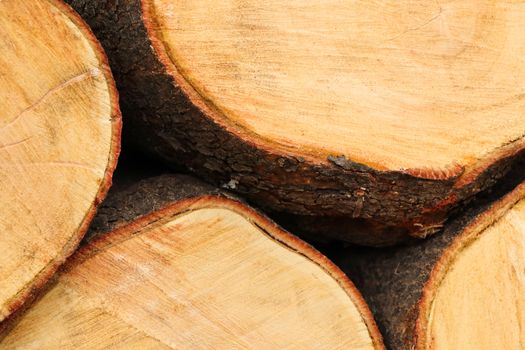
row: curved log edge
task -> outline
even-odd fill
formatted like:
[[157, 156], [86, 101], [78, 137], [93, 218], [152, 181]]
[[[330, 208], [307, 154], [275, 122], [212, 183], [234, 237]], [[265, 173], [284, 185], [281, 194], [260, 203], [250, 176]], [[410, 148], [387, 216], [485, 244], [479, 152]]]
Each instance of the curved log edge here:
[[466, 212], [458, 214], [447, 223], [443, 232], [424, 241], [400, 247], [379, 249], [351, 247], [343, 249], [332, 246], [321, 250], [349, 275], [363, 295], [376, 319], [388, 349], [426, 349], [430, 308], [436, 294], [450, 267], [465, 250], [483, 236], [484, 231], [499, 219], [521, 200], [525, 198], [525, 184], [521, 183], [522, 179], [523, 163], [505, 177], [501, 187], [487, 195], [479, 196]]
[[507, 172], [509, 164], [515, 156], [523, 150], [525, 144], [523, 137], [493, 152], [466, 169], [455, 164], [445, 169], [405, 169], [395, 171], [381, 170], [355, 162], [342, 155], [332, 155], [323, 160], [309, 158], [289, 150], [285, 151], [255, 138], [235, 126], [222, 123], [224, 119], [213, 118], [214, 110], [185, 81], [169, 58], [156, 31], [155, 19], [151, 17], [149, 2], [137, 0], [92, 2], [84, 0], [68, 0], [70, 4], [88, 21], [110, 54], [110, 61], [122, 92], [122, 108], [128, 119], [125, 131], [128, 141], [160, 158], [168, 164], [184, 164], [201, 178], [244, 195], [264, 209], [306, 216], [350, 217], [374, 222], [389, 223], [387, 228], [382, 227], [376, 232], [370, 231], [365, 239], [353, 236], [350, 230], [337, 237], [350, 242], [378, 245], [392, 244], [410, 237], [424, 238], [439, 231], [452, 210], [460, 203], [493, 185], [496, 180]]
[[[108, 203], [101, 208], [100, 219], [95, 221], [95, 227], [91, 237], [98, 236], [75, 254], [63, 268], [60, 276], [66, 276], [87, 261], [122, 243], [132, 239], [147, 232], [148, 227], [159, 227], [173, 219], [201, 209], [215, 208], [226, 209], [244, 217], [264, 234], [281, 246], [285, 247], [290, 251], [306, 258], [317, 265], [334, 280], [350, 298], [358, 310], [361, 317], [368, 330], [374, 349], [384, 349], [381, 336], [376, 326], [372, 316], [360, 294], [347, 277], [330, 261], [309, 245], [283, 230], [264, 216], [236, 200], [227, 197], [188, 177], [177, 175], [163, 175], [163, 176], [147, 179], [123, 191], [108, 198]], [[11, 325], [11, 334], [17, 334], [17, 323]], [[145, 205], [132, 205], [136, 199], [144, 200]], [[114, 231], [104, 234], [100, 230], [117, 227]], [[7, 348], [11, 344], [9, 338], [4, 338]], [[113, 205], [118, 202], [122, 203], [119, 210]], [[24, 321], [25, 315], [20, 318], [19, 323]], [[133, 222], [124, 224], [131, 217]], [[49, 290], [53, 290], [54, 286], [50, 286]], [[59, 284], [62, 277], [58, 277]], [[148, 197], [144, 199], [143, 194]], [[31, 313], [30, 309], [27, 315]]]
[[112, 183], [112, 175], [116, 167], [120, 151], [122, 120], [119, 105], [119, 95], [116, 88], [106, 55], [102, 47], [88, 26], [80, 16], [61, 0], [47, 0], [50, 4], [69, 19], [89, 42], [101, 64], [98, 68], [108, 82], [107, 87], [110, 95], [111, 113], [111, 122], [112, 134], [109, 158], [97, 193], [76, 232], [64, 246], [61, 251], [52, 261], [42, 268], [32, 281], [22, 288], [3, 308], [7, 311], [0, 316], [0, 335], [4, 333], [11, 322], [31, 304], [59, 268], [76, 249], [87, 231], [99, 205], [105, 198]]

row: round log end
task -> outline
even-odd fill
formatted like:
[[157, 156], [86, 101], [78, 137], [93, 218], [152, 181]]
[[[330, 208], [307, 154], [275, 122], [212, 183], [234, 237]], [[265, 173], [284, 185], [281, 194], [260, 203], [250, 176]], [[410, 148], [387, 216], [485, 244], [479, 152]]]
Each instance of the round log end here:
[[343, 273], [318, 252], [295, 237], [285, 232], [259, 214], [236, 201], [215, 195], [185, 199], [141, 218], [93, 241], [72, 258], [56, 283], [21, 319], [0, 344], [3, 349], [17, 349], [38, 343], [40, 348], [78, 349], [87, 348], [107, 348], [115, 344], [126, 348], [185, 349], [253, 348], [262, 349], [291, 347], [301, 349], [385, 349], [372, 317], [360, 295]]
[[87, 26], [73, 10], [61, 1], [37, 0], [30, 2], [7, 0], [0, 2], [0, 98], [2, 112], [0, 118], [0, 186], [1, 190], [0, 209], [2, 216], [0, 220], [0, 323], [31, 298], [75, 249], [86, 231], [97, 206], [101, 202], [110, 186], [120, 147], [121, 121], [116, 88], [103, 50]]

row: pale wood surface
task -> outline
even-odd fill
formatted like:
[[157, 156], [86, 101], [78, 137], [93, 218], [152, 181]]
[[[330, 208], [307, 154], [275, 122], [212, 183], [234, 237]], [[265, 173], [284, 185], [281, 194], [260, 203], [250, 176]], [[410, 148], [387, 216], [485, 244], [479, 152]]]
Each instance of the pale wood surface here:
[[42, 279], [67, 256], [78, 242], [80, 228], [92, 214], [95, 198], [101, 194], [101, 188], [107, 185], [108, 168], [114, 165], [118, 123], [116, 102], [111, 77], [103, 63], [101, 50], [85, 27], [79, 27], [79, 21], [66, 6], [56, 1], [44, 0], [21, 1], [15, 0], [2, 0], [0, 6], [0, 241], [0, 322], [4, 319], [29, 291], [35, 280]]
[[453, 349], [476, 350], [490, 350], [495, 349], [520, 350], [525, 348], [525, 200], [522, 200], [497, 221], [482, 232], [475, 241], [456, 253], [456, 257], [448, 267], [444, 278], [437, 287], [431, 306], [428, 321], [425, 349], [440, 350]]
[[363, 319], [361, 301], [356, 300], [340, 278], [334, 276], [329, 264], [316, 262], [285, 244], [292, 236], [275, 236], [245, 210], [218, 203], [202, 202], [197, 205], [149, 218], [146, 223], [121, 229], [84, 250], [48, 293], [32, 307], [0, 345], [2, 349], [263, 349], [374, 349], [374, 343]]
[[143, 0], [159, 37], [181, 81], [197, 104], [215, 111], [214, 117], [255, 142], [286, 150], [323, 163], [329, 155], [345, 155], [347, 159], [385, 170], [404, 170], [431, 169], [452, 174], [461, 166], [467, 169], [479, 167], [478, 162], [489, 159], [507, 144], [523, 143], [525, 128], [524, 108], [525, 50], [525, 2], [512, 0], [498, 1], [473, 0], [463, 1], [313, 1], [294, 0], [288, 1]]

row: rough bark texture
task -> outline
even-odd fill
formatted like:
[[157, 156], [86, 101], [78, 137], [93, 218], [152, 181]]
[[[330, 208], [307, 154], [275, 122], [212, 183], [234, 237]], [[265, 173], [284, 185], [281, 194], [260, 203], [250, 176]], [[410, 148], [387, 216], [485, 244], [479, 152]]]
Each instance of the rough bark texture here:
[[[213, 195], [233, 198], [238, 201], [240, 200], [229, 193], [215, 188], [187, 175], [175, 174], [168, 174], [158, 175], [162, 170], [151, 164], [147, 164], [152, 167], [151, 172], [137, 167], [127, 161], [119, 165], [114, 178], [114, 184], [103, 203], [99, 206], [97, 214], [91, 222], [91, 226], [85, 235], [82, 245], [102, 235], [110, 232], [143, 216], [163, 208], [171, 203], [188, 198], [205, 195]], [[41, 288], [35, 289], [24, 305], [5, 322], [0, 323], [0, 341], [4, 338], [20, 319], [31, 305], [56, 283], [56, 275], [51, 277]]]
[[498, 204], [499, 200], [523, 181], [523, 171], [525, 167], [525, 162], [520, 159], [509, 174], [503, 178], [495, 191], [478, 196], [468, 209], [461, 213], [457, 213], [447, 223], [444, 232], [414, 244], [393, 248], [380, 249], [357, 247], [348, 247], [343, 249], [333, 246], [321, 250], [345, 272], [349, 275], [363, 295], [373, 313], [388, 348], [395, 350], [412, 350], [414, 345], [415, 331], [415, 323], [418, 316], [417, 307], [421, 300], [423, 289], [436, 263], [447, 249], [464, 230], [472, 222]]
[[[374, 221], [365, 234], [354, 235], [352, 230], [338, 232], [335, 237], [351, 242], [373, 245], [391, 244], [411, 236], [421, 238], [438, 232], [450, 211], [462, 201], [489, 187], [506, 172], [509, 161], [514, 155], [498, 160], [463, 186], [455, 186], [461, 174], [447, 180], [427, 179], [410, 175], [431, 171], [414, 169], [404, 172], [383, 172], [351, 161], [340, 155], [329, 156], [325, 164], [315, 164], [298, 157], [264, 150], [229, 133], [203, 114], [201, 110], [190, 102], [163, 65], [153, 48], [144, 25], [140, 0], [67, 0], [69, 4], [80, 13], [92, 27], [107, 51], [121, 92], [122, 110], [126, 118], [125, 139], [172, 165], [183, 164], [204, 179], [242, 194], [263, 208], [290, 213], [301, 217], [316, 216], [332, 216]], [[328, 235], [331, 232], [322, 231], [315, 234]]]
[[86, 237], [88, 241], [100, 235], [114, 230], [121, 226], [129, 223], [135, 220], [139, 217], [159, 210], [174, 202], [184, 199], [206, 195], [229, 196], [226, 192], [219, 190], [192, 177], [186, 175], [174, 174], [165, 174], [163, 175], [147, 178], [124, 188], [118, 188], [110, 192], [106, 200], [102, 205], [99, 210]]
[[[101, 207], [88, 235], [89, 243], [79, 250], [62, 269], [62, 273], [66, 275], [91, 257], [105, 251], [108, 247], [129, 239], [143, 228], [163, 218], [170, 218], [194, 209], [221, 207], [237, 210], [262, 232], [266, 232], [268, 238], [274, 240], [276, 245], [283, 246], [292, 252], [299, 254], [299, 259], [306, 258], [319, 265], [324, 273], [331, 275], [337, 282], [336, 286], [345, 290], [360, 312], [361, 320], [368, 329], [373, 349], [384, 349], [381, 336], [370, 312], [361, 296], [343, 272], [316, 250], [285, 231], [262, 215], [246, 206], [235, 197], [233, 201], [229, 199], [230, 195], [226, 192], [203, 183], [189, 176], [178, 174], [165, 174], [157, 176], [145, 178], [130, 185], [120, 185], [129, 183], [125, 175], [121, 175], [117, 180], [117, 187], [112, 189], [107, 199]], [[63, 310], [67, 320], [76, 318], [74, 311]], [[12, 324], [14, 335], [17, 331], [17, 324]], [[60, 275], [55, 282], [60, 284], [61, 279]], [[139, 313], [140, 317], [145, 315], [142, 309]], [[54, 285], [50, 284], [48, 288], [52, 290]], [[152, 336], [147, 331], [144, 336]], [[190, 199], [186, 203], [181, 200]], [[22, 314], [21, 323], [25, 319]], [[278, 314], [284, 310], [278, 309]]]
[[[190, 176], [179, 174], [167, 174], [145, 177], [149, 175], [141, 171], [134, 173], [133, 169], [138, 170], [132, 165], [128, 171], [118, 173], [115, 181], [115, 185], [109, 193], [107, 198], [101, 206], [86, 237], [85, 242], [91, 241], [118, 228], [137, 220], [138, 218], [160, 210], [175, 202], [185, 199], [202, 196], [228, 197], [240, 202], [243, 201], [227, 191], [216, 188]], [[377, 348], [383, 348], [381, 336], [372, 329]], [[361, 308], [366, 304], [362, 303]]]

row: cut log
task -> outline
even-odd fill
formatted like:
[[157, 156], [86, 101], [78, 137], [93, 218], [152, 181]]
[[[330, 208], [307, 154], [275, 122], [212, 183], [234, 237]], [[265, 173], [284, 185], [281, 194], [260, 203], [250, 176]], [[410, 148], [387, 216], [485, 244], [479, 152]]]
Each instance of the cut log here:
[[[507, 160], [524, 148], [525, 120], [522, 114], [525, 102], [522, 82], [525, 75], [523, 60], [525, 33], [520, 27], [525, 19], [525, 5], [510, 1], [486, 2], [383, 1], [379, 2], [301, 1], [202, 1], [144, 0], [108, 1], [68, 0], [92, 26], [107, 49], [122, 93], [123, 109], [128, 118], [129, 140], [172, 164], [184, 163], [201, 177], [240, 192], [267, 209], [308, 216], [342, 216], [373, 221], [369, 244], [399, 241], [408, 236], [425, 237], [437, 231], [455, 205], [491, 185], [494, 179], [505, 173]], [[344, 236], [345, 240], [362, 242], [349, 231]]]
[[[282, 349], [385, 349], [369, 312], [357, 291], [343, 273], [318, 252], [239, 202], [219, 195], [192, 197], [198, 193], [210, 193], [209, 189], [184, 178], [164, 176], [148, 180], [109, 200], [96, 230], [115, 225], [119, 229], [94, 240], [73, 257], [55, 284], [24, 316], [0, 344], [2, 349]], [[124, 226], [123, 221], [175, 199], [190, 196], [190, 199], [180, 200]], [[173, 188], [181, 189], [176, 195]], [[112, 204], [119, 203], [118, 210]]]
[[437, 235], [424, 242], [396, 249], [362, 249], [353, 248], [327, 253], [352, 279], [362, 292], [374, 315], [388, 347], [394, 350], [439, 350], [458, 349], [467, 350], [522, 349], [525, 342], [525, 182], [494, 204], [481, 206], [467, 214], [449, 223], [443, 234]]
[[77, 246], [86, 231], [98, 204], [105, 196], [110, 185], [120, 146], [120, 114], [116, 89], [102, 48], [86, 25], [72, 9], [60, 1], [50, 0], [21, 1], [17, 0], [2, 0], [0, 6], [0, 212], [0, 330], [4, 320], [23, 305], [50, 277]]

